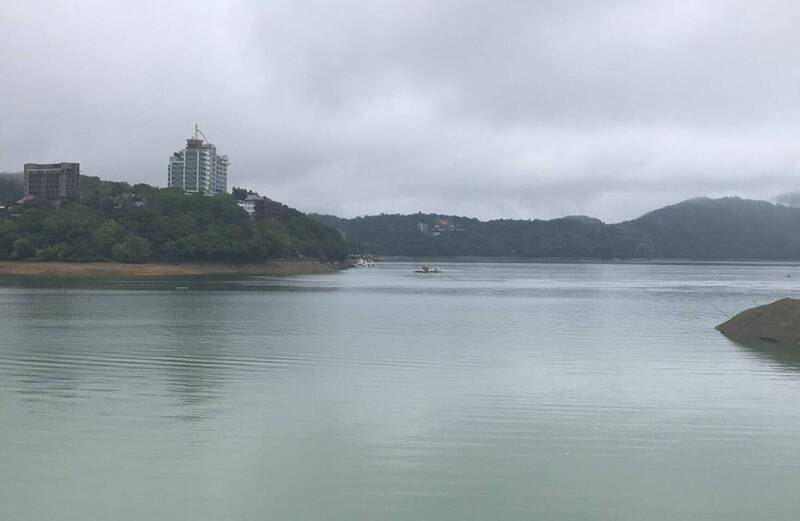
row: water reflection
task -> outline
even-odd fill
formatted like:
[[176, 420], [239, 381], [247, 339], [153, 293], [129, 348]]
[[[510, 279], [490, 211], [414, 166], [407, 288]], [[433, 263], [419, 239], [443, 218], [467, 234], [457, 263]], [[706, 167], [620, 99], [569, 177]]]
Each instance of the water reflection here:
[[159, 369], [165, 372], [164, 378], [167, 391], [178, 396], [183, 406], [182, 419], [194, 421], [201, 419], [214, 411], [207, 402], [213, 402], [225, 384], [230, 368], [222, 362], [230, 358], [231, 354], [225, 352], [226, 337], [218, 333], [226, 330], [224, 325], [235, 319], [233, 306], [225, 305], [225, 300], [212, 293], [201, 295], [178, 291], [164, 298], [163, 308], [166, 313], [157, 323], [153, 324], [153, 329], [161, 332], [159, 344], [149, 347], [160, 360]]
[[800, 347], [779, 343], [757, 342], [747, 343], [728, 339], [730, 342], [746, 353], [774, 366], [777, 366], [789, 372], [800, 372]]
[[40, 290], [31, 292], [21, 291], [3, 295], [3, 337], [7, 347], [0, 352], [5, 367], [22, 385], [16, 390], [33, 400], [48, 394], [62, 398], [74, 397], [82, 376], [86, 374], [87, 366], [71, 358], [66, 351], [64, 339], [80, 333], [80, 329], [67, 325], [73, 320], [82, 321], [80, 306], [75, 301], [79, 298], [73, 293], [51, 290]]
[[272, 287], [260, 292], [235, 292], [214, 285], [218, 282], [204, 281], [205, 287], [214, 287], [213, 292], [196, 288], [192, 291], [166, 290], [162, 281], [158, 291], [144, 290], [134, 281], [135, 291], [110, 289], [105, 281], [102, 289], [80, 289], [33, 287], [5, 289], [0, 297], [4, 340], [0, 349], [0, 371], [11, 379], [6, 385], [38, 407], [58, 406], [104, 392], [128, 400], [137, 395], [161, 400], [170, 394], [179, 400], [166, 414], [194, 421], [206, 418], [215, 411], [224, 387], [231, 379], [238, 380], [255, 372], [272, 371], [282, 365], [266, 356], [267, 342], [253, 342], [253, 336], [273, 311], [284, 312], [274, 302]]

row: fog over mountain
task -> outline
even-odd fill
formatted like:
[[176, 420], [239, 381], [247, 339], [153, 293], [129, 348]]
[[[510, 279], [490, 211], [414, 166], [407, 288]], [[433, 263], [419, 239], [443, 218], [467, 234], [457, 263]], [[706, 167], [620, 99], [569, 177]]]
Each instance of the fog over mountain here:
[[304, 210], [347, 216], [385, 212], [438, 212], [490, 218], [549, 218], [571, 214], [592, 215], [611, 223], [633, 218], [648, 210], [698, 195], [767, 198], [799, 188], [800, 140], [800, 32], [800, 5], [781, 1], [694, 0], [526, 1], [410, 1], [212, 0], [203, 2], [117, 1], [43, 2], [4, 2], [0, 26], [0, 171], [20, 171], [24, 162], [81, 161], [83, 173], [104, 178], [165, 185], [168, 154], [180, 148], [196, 120], [222, 152], [231, 156], [230, 183], [254, 189]]
[[779, 194], [775, 199], [777, 203], [782, 205], [796, 207], [800, 207], [800, 192], [788, 192], [790, 193]]

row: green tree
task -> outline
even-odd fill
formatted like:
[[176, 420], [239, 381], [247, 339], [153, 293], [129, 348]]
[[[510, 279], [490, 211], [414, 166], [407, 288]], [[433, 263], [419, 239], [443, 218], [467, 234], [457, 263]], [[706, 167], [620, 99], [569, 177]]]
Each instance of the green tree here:
[[245, 199], [249, 192], [247, 189], [239, 187], [233, 187], [231, 194], [234, 200], [241, 201]]
[[113, 259], [118, 262], [142, 263], [150, 259], [151, 255], [151, 250], [149, 242], [142, 237], [134, 236], [130, 236], [122, 242], [114, 245], [112, 249]]
[[7, 258], [12, 254], [14, 241], [18, 239], [20, 232], [18, 224], [8, 219], [0, 219], [0, 258]]
[[31, 257], [36, 253], [36, 249], [30, 240], [26, 238], [21, 238], [13, 241], [13, 250], [11, 256], [14, 259], [22, 260], [27, 259]]
[[94, 233], [94, 239], [99, 251], [108, 256], [112, 255], [112, 250], [115, 245], [123, 240], [125, 233], [125, 229], [113, 219], [109, 219], [100, 226]]
[[72, 253], [72, 248], [66, 243], [62, 242], [57, 244], [51, 245], [36, 251], [36, 259], [44, 261], [64, 261], [69, 259]]

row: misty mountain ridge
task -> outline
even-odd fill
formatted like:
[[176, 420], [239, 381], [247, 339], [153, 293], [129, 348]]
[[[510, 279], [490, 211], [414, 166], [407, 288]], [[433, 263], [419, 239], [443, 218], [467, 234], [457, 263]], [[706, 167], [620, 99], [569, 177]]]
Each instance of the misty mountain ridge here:
[[791, 192], [778, 195], [775, 199], [777, 203], [785, 206], [800, 207], [800, 190], [795, 192]]
[[347, 241], [351, 251], [390, 256], [559, 258], [564, 259], [663, 259], [800, 261], [800, 208], [764, 201], [730, 197], [718, 198], [698, 197], [649, 212], [636, 219], [612, 224], [588, 216], [570, 216], [547, 220], [522, 220], [502, 219], [486, 221], [471, 218], [438, 214], [380, 215], [346, 219], [325, 215], [309, 214], [312, 218], [338, 229]]

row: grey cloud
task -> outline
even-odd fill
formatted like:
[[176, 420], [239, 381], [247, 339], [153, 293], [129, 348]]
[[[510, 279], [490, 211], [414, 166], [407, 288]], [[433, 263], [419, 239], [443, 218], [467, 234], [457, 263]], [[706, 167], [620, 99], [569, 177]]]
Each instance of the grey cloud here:
[[31, 2], [6, 5], [0, 24], [0, 115], [0, 170], [19, 170], [25, 161], [78, 160], [89, 175], [165, 184], [166, 157], [183, 142], [195, 120], [200, 122], [213, 142], [231, 157], [231, 184], [248, 186], [305, 210], [351, 215], [383, 212], [441, 211], [488, 218], [505, 217], [532, 218], [581, 213], [613, 221], [632, 217], [654, 207], [698, 195], [738, 195], [767, 198], [796, 188], [800, 73], [798, 69], [800, 6], [788, 2], [698, 1], [457, 1], [355, 2], [230, 0], [199, 2]]

